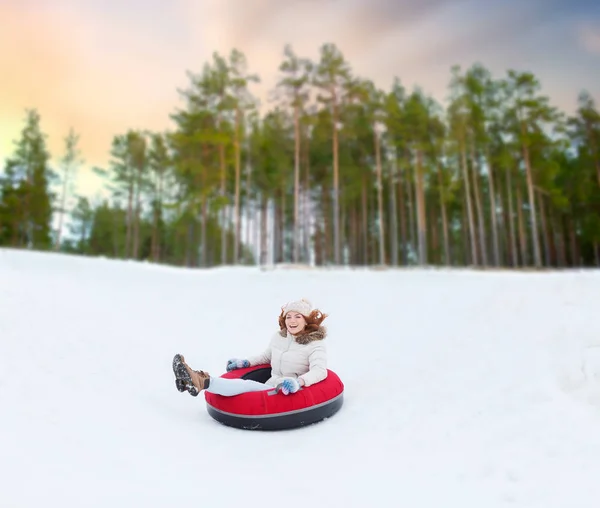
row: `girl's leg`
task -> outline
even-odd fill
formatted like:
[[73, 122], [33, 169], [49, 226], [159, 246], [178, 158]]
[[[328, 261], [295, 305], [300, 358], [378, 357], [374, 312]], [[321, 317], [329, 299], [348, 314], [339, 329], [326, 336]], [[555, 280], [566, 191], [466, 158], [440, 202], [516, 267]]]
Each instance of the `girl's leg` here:
[[234, 396], [243, 393], [260, 391], [273, 389], [272, 386], [251, 380], [237, 379], [230, 379], [218, 377], [211, 377], [209, 384], [205, 391], [224, 396]]

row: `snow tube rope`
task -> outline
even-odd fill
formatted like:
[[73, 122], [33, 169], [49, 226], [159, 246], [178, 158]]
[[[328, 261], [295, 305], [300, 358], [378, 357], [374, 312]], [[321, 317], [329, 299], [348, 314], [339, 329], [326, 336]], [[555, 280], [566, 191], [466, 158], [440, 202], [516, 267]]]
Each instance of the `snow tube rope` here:
[[[308, 387], [302, 387], [298, 392], [286, 396], [275, 389], [245, 393], [230, 397], [223, 396], [204, 391], [209, 415], [218, 422], [227, 426], [249, 430], [287, 430], [314, 424], [332, 416], [343, 406], [344, 385], [336, 373], [328, 369], [328, 375], [324, 380]], [[226, 373], [220, 377], [248, 379], [264, 383], [271, 377], [271, 368], [269, 364], [234, 370]]]

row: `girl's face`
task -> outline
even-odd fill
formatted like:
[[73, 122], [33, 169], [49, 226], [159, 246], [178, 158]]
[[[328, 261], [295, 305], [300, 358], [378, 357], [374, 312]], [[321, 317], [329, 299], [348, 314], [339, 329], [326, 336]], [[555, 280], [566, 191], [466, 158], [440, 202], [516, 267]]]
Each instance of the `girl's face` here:
[[296, 335], [304, 329], [306, 325], [306, 321], [303, 315], [297, 312], [292, 311], [287, 314], [285, 320], [287, 329], [292, 335]]

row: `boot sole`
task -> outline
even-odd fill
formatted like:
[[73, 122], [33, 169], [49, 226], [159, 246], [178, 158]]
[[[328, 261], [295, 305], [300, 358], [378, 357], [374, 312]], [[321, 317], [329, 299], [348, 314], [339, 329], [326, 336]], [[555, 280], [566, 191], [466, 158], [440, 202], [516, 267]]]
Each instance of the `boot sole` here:
[[183, 362], [183, 358], [180, 354], [176, 354], [173, 359], [172, 365], [174, 373], [176, 377], [176, 381], [175, 381], [177, 389], [182, 392], [187, 390], [193, 397], [198, 396], [199, 392], [194, 385], [190, 376]]

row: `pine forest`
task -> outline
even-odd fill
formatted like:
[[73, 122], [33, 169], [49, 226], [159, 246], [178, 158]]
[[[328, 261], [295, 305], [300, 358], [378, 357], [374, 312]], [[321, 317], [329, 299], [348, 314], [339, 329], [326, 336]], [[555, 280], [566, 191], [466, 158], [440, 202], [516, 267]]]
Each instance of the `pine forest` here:
[[277, 86], [271, 91], [272, 100], [261, 106], [250, 88], [261, 80], [239, 49], [224, 55], [214, 53], [198, 72], [187, 72], [188, 87], [174, 92], [171, 120], [172, 128], [163, 132], [136, 130], [115, 133], [108, 150], [110, 164], [92, 169], [103, 178], [108, 199], [94, 203], [72, 190], [74, 178], [84, 166], [76, 128], [64, 136], [64, 151], [53, 166], [43, 127], [43, 111], [27, 110], [21, 133], [0, 174], [0, 246], [63, 252], [192, 267], [281, 263], [315, 264], [319, 266], [441, 266], [492, 268], [560, 268], [600, 266], [600, 113], [591, 96], [583, 90], [573, 100], [577, 107], [572, 117], [554, 107], [534, 74], [512, 70], [495, 77], [483, 64], [449, 68], [447, 101], [442, 105], [417, 87], [408, 91], [398, 77], [385, 90], [357, 74], [334, 43], [321, 45], [317, 62], [298, 56], [290, 45], [283, 48]]

